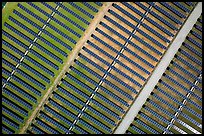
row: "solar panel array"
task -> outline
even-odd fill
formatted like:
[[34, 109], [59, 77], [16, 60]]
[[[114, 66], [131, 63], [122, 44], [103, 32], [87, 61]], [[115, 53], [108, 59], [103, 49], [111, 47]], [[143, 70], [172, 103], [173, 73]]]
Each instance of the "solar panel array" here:
[[[25, 133], [44, 134], [63, 134], [67, 133], [72, 134], [90, 134], [113, 133], [145, 84], [173, 40], [195, 6], [196, 2], [160, 2], [114, 2], [102, 18], [89, 39], [85, 43], [72, 64], [67, 71], [45, 103], [28, 127]], [[2, 31], [2, 88], [2, 129], [3, 133], [18, 133], [39, 103], [46, 92], [62, 69], [69, 56], [97, 13], [104, 4], [100, 2], [32, 2], [19, 2], [16, 6], [4, 24], [4, 28]], [[176, 106], [181, 105], [182, 102], [168, 94], [166, 90], [175, 92], [182, 100], [188, 97], [175, 89], [167, 82], [167, 80], [189, 93], [189, 86], [195, 87], [199, 93], [191, 97], [189, 107], [187, 111], [199, 118], [201, 117], [200, 113], [196, 114], [197, 110], [202, 111], [200, 94], [202, 85], [200, 82], [198, 87], [192, 83], [196, 80], [201, 81], [196, 74], [201, 74], [201, 46], [202, 16], [179, 51], [168, 70], [171, 74], [166, 72], [160, 83], [152, 93], [155, 98], [149, 98], [147, 103], [157, 103], [153, 100], [157, 98], [165, 103], [160, 96], [161, 93], [175, 103], [170, 107], [177, 111]], [[162, 117], [162, 114], [156, 112], [148, 105], [141, 109], [140, 118], [134, 121], [126, 133], [161, 133], [165, 131], [168, 133], [175, 133], [176, 130], [168, 130], [163, 124], [168, 123], [172, 113], [169, 113], [169, 118]], [[184, 118], [188, 118], [190, 123], [197, 123], [197, 127], [202, 124], [198, 121], [191, 118], [188, 113], [182, 114]], [[173, 76], [178, 76], [187, 86], [177, 81]], [[186, 73], [190, 74], [191, 80], [184, 77]], [[153, 116], [157, 117], [163, 121], [158, 123]], [[187, 121], [179, 118], [180, 124]], [[150, 126], [144, 121], [148, 121], [154, 125]], [[136, 123], [142, 124], [142, 130]], [[184, 64], [189, 70], [183, 69]], [[196, 57], [191, 54], [195, 53]], [[179, 73], [176, 69], [180, 69]], [[162, 110], [167, 114], [166, 110]]]
[[137, 133], [148, 133], [146, 134], [155, 133], [159, 134], [164, 133], [173, 134], [171, 133], [180, 134], [197, 134], [202, 133], [202, 37], [202, 29], [197, 29], [202, 27], [202, 15], [201, 15], [184, 41], [176, 54], [159, 81], [159, 82], [155, 87], [150, 96], [145, 103], [139, 113], [131, 124], [126, 133], [136, 134]]
[[[78, 56], [74, 61], [75, 63], [71, 66], [60, 84], [44, 106], [43, 112], [56, 119], [53, 123], [40, 113], [32, 125], [40, 127], [38, 120], [47, 124], [40, 128], [47, 133], [52, 133], [53, 130], [57, 130], [57, 133], [89, 133], [93, 134], [108, 133], [113, 133], [115, 129], [128, 109], [138, 93], [147, 80], [154, 68], [162, 57], [163, 53], [167, 50], [168, 46], [180, 28], [182, 26], [171, 22], [175, 29], [173, 29], [168, 26], [171, 23], [163, 23], [159, 18], [166, 17], [154, 8], [151, 11], [147, 16], [145, 14], [149, 8], [155, 4], [159, 6], [159, 3], [129, 3], [123, 2], [121, 3], [114, 3], [97, 27], [91, 37], [82, 48]], [[154, 21], [149, 17], [151, 12], [152, 13], [156, 14], [158, 18], [154, 19], [155, 25], [147, 21]], [[185, 16], [185, 18], [176, 17], [182, 24], [188, 16], [188, 13], [182, 12]], [[164, 37], [165, 33], [163, 31], [166, 31], [172, 34], [172, 37]], [[164, 30], [160, 30], [157, 26], [164, 26]], [[56, 124], [64, 125], [60, 129]], [[163, 32], [160, 36], [157, 31], [161, 31]], [[154, 32], [157, 32], [158, 36], [155, 36]], [[32, 131], [32, 126], [28, 129]], [[52, 111], [51, 115], [48, 109]], [[152, 28], [150, 31], [147, 29]], [[140, 10], [135, 10], [140, 8]]]
[[[2, 31], [2, 83], [3, 87], [2, 94], [3, 100], [1, 104], [9, 109], [5, 110], [1, 109], [4, 111], [2, 116], [5, 133], [9, 132], [10, 133], [18, 132], [19, 129], [37, 106], [51, 84], [59, 73], [65, 61], [76, 44], [81, 37], [93, 18], [99, 7], [101, 3], [96, 4], [91, 2], [91, 4], [96, 12], [91, 12], [94, 9], [86, 8], [86, 4], [79, 3], [72, 6], [73, 3], [56, 3], [50, 2], [44, 3], [21, 2], [16, 4], [16, 6], [4, 24], [4, 28]], [[78, 11], [76, 7], [77, 5], [83, 7], [84, 11]], [[91, 16], [87, 16], [88, 13]], [[86, 14], [84, 13], [86, 9]]]

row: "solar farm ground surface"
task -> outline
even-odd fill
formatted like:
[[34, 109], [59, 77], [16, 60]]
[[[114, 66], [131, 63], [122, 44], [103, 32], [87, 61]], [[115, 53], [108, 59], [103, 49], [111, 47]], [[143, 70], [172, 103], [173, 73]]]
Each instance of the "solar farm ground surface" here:
[[[2, 87], [3, 133], [93, 133], [113, 133], [134, 101], [137, 97], [161, 59], [187, 18], [194, 6], [188, 6], [188, 12], [185, 12], [173, 4], [168, 2], [175, 10], [170, 10], [162, 4], [157, 2], [121, 2], [112, 3], [90, 2], [85, 3], [77, 2], [32, 2], [8, 2], [3, 10], [2, 27]], [[184, 17], [180, 17], [173, 12], [177, 11]]]

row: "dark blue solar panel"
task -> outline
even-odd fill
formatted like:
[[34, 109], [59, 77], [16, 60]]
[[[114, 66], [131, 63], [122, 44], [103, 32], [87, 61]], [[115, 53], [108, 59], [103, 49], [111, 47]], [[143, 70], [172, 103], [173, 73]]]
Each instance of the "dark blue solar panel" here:
[[63, 126], [59, 123], [45, 114], [43, 113], [41, 113], [40, 116], [50, 123], [54, 124], [57, 128], [62, 130], [63, 132], [64, 130], [64, 133], [68, 131], [68, 129]]
[[110, 128], [103, 124], [99, 121], [94, 118], [88, 114], [86, 113], [85, 112], [83, 116], [92, 122], [93, 122], [97, 125], [104, 129], [105, 130], [109, 133], [112, 133], [112, 130]]
[[173, 66], [174, 65], [178, 68], [183, 72], [190, 76], [191, 77], [199, 82], [201, 82], [201, 80], [196, 76], [182, 67], [175, 62], [173, 62]]
[[74, 12], [73, 11], [69, 9], [65, 6], [62, 4], [58, 2], [56, 2], [56, 4], [63, 8], [65, 10], [69, 13], [70, 13], [77, 18], [86, 24], [89, 25], [90, 23], [79, 15]]
[[19, 3], [18, 2], [18, 7], [19, 7], [25, 11], [32, 16], [43, 23], [46, 24], [46, 21], [40, 17], [29, 10]]
[[[6, 23], [4, 23], [4, 27], [5, 26], [18, 35], [29, 42], [29, 43], [33, 43], [33, 40], [28, 37], [13, 27]], [[30, 47], [27, 47], [29, 46], [25, 47], [27, 49]]]
[[[34, 50], [30, 50], [30, 52], [41, 60], [43, 61], [52, 67], [57, 70], [59, 70], [59, 67], [49, 60], [47, 59], [43, 56]], [[47, 73], [53, 76], [54, 76], [54, 72], [53, 72], [47, 68], [46, 71]]]
[[[169, 130], [165, 128], [165, 127], [161, 125], [157, 122], [143, 113], [140, 113], [142, 114], [138, 114], [141, 116], [150, 122], [151, 122], [151, 125], [153, 125], [164, 131], [166, 131], [166, 129], [168, 133], [169, 131]], [[155, 134], [155, 133], [154, 132], [154, 134]]]
[[64, 108], [54, 101], [50, 99], [49, 102], [49, 104], [53, 105], [57, 110], [60, 110], [65, 114], [70, 117], [74, 119], [76, 118], [76, 115], [75, 115], [66, 109]]
[[164, 112], [166, 116], [167, 115], [172, 118], [174, 118], [174, 115], [168, 111], [164, 108], [159, 105], [153, 101], [151, 100], [148, 101], [148, 102], [159, 110], [163, 112], [163, 114]]
[[54, 56], [54, 51], [53, 53], [47, 49], [40, 45], [36, 43], [34, 45], [39, 49], [48, 55], [62, 64], [63, 64], [63, 63], [62, 59], [55, 55]]
[[125, 112], [122, 108], [118, 106], [114, 103], [105, 97], [98, 93], [96, 93], [96, 97], [97, 96], [103, 101], [115, 108], [119, 111], [123, 113], [125, 113]]
[[88, 12], [82, 8], [80, 7], [76, 4], [72, 2], [69, 2], [70, 6], [71, 5], [83, 13], [87, 16], [92, 19], [95, 17]]
[[150, 14], [151, 14], [156, 18], [160, 20], [160, 21], [172, 29], [177, 31], [179, 29], [177, 28], [172, 24], [157, 14], [155, 12], [151, 11], [150, 10]]
[[21, 79], [19, 77], [13, 76], [13, 79], [28, 89], [34, 93], [39, 96], [41, 96], [41, 92], [32, 86]]
[[[79, 134], [89, 134], [89, 133], [82, 129], [77, 126], [74, 126], [75, 129], [81, 133]], [[71, 133], [71, 132], [70, 131], [70, 133]]]
[[164, 6], [177, 15], [182, 18], [186, 18], [186, 16], [180, 12], [175, 8], [174, 8], [171, 6], [166, 2], [160, 2], [160, 4], [162, 4]]
[[[114, 66], [111, 68], [114, 70], [119, 74], [123, 76], [129, 80], [133, 83], [140, 87], [142, 87], [142, 85], [126, 74], [120, 70], [118, 69]], [[116, 79], [119, 83], [127, 88], [133, 92], [137, 94], [137, 91], [126, 83], [119, 79]]]
[[93, 89], [89, 87], [89, 86], [82, 82], [77, 79], [71, 75], [69, 74], [67, 74], [68, 79], [69, 78], [77, 84], [81, 86], [83, 88], [87, 90], [91, 93], [93, 93]]
[[36, 120], [36, 123], [47, 130], [54, 134], [59, 134], [59, 132], [53, 129], [46, 124], [40, 120]]
[[[160, 55], [162, 55], [161, 52], [160, 52], [156, 49], [143, 40], [137, 36], [136, 35], [132, 35], [132, 33], [127, 29], [121, 25], [119, 24], [118, 23], [107, 16], [103, 17], [122, 30], [128, 34], [131, 35], [137, 40], [143, 44], [147, 47], [154, 51], [156, 53]], [[141, 30], [137, 28], [134, 27], [134, 29], [149, 39], [154, 42], [160, 47], [166, 49], [166, 47], [164, 46], [156, 40]], [[117, 35], [120, 37], [122, 36], [120, 34], [119, 36], [117, 32], [116, 35]], [[128, 40], [126, 38], [122, 38], [124, 39]], [[111, 31], [113, 30], [111, 29], [110, 29]]]
[[14, 113], [12, 112], [14, 111], [11, 111], [3, 107], [2, 108], [2, 112], [7, 112], [5, 113], [19, 121], [21, 123], [23, 123], [23, 119], [24, 118], [20, 117]]
[[158, 132], [143, 122], [141, 120], [137, 119], [136, 122], [144, 127], [149, 131], [154, 134], [159, 134], [159, 132]]
[[54, 77], [54, 73], [45, 67], [41, 64], [36, 61], [28, 56], [25, 56], [25, 59], [29, 60], [29, 61], [44, 71]]
[[24, 63], [21, 63], [21, 66], [25, 67], [26, 69], [30, 71], [35, 75], [36, 75], [48, 83], [50, 83], [50, 80], [46, 77], [34, 69], [28, 65]]
[[21, 61], [16, 57], [7, 51], [3, 49], [2, 48], [2, 53], [9, 57], [11, 59], [18, 63]]
[[[193, 87], [197, 88], [195, 89], [201, 89], [197, 87], [199, 86], [197, 86], [191, 82], [187, 79], [183, 77], [183, 76], [172, 69], [169, 69], [170, 72], [175, 75], [181, 79], [185, 82]], [[198, 99], [201, 101], [202, 101], [202, 98]]]
[[98, 10], [87, 2], [82, 2], [84, 5], [90, 9], [95, 12], [98, 12]]
[[182, 25], [183, 23], [177, 19], [169, 13], [160, 7], [156, 5], [154, 5], [155, 9], [156, 9], [164, 15], [176, 23]]
[[202, 57], [202, 53], [197, 50], [189, 44], [185, 43], [182, 44], [182, 45], [191, 51], [199, 57], [203, 58]]
[[66, 90], [59, 86], [58, 89], [58, 90], [64, 94], [65, 95], [71, 98], [81, 105], [84, 105], [85, 103], [75, 96], [69, 93], [68, 90]]
[[[63, 32], [62, 32], [57, 28], [51, 25], [52, 24], [47, 24], [48, 28], [49, 27], [55, 31], [62, 36], [67, 39], [74, 44], [76, 44], [76, 41], [69, 36]], [[67, 49], [72, 50], [70, 46], [66, 45], [64, 45]]]
[[64, 117], [62, 116], [58, 113], [52, 109], [47, 106], [43, 107], [45, 108], [45, 110], [55, 116], [55, 118], [59, 119], [63, 121], [68, 125], [70, 126], [71, 124], [71, 122]]
[[202, 65], [202, 61], [199, 60], [192, 55], [191, 55], [186, 51], [181, 49], [180, 52], [187, 57], [196, 63], [201, 66]]
[[184, 118], [188, 120], [198, 127], [201, 128], [202, 125], [199, 123], [193, 118], [187, 115], [188, 114], [181, 113], [180, 115], [184, 117]]
[[189, 13], [191, 11], [189, 9], [184, 6], [184, 5], [179, 2], [173, 2], [173, 4], [174, 4], [178, 7], [184, 11]]
[[20, 93], [25, 97], [27, 97], [27, 98], [35, 103], [37, 103], [37, 99], [28, 93], [16, 86], [11, 83], [9, 83], [8, 86], [9, 86]]
[[66, 20], [74, 25], [78, 28], [82, 30], [83, 31], [85, 31], [85, 28], [84, 28], [69, 18], [60, 12], [55, 13], [59, 15]]
[[73, 104], [66, 99], [56, 93], [54, 93], [53, 98], [55, 98], [61, 101], [67, 106], [69, 106], [71, 110], [76, 110], [74, 111], [80, 112], [81, 110]]
[[43, 134], [45, 133], [41, 131], [41, 130], [34, 126], [32, 126], [32, 131], [33, 131], [38, 134]]
[[100, 6], [104, 5], [100, 2], [93, 2], [99, 6]]
[[19, 129], [19, 125], [17, 125], [17, 124], [12, 122], [3, 116], [2, 117], [2, 123], [4, 121], [5, 122], [9, 125], [15, 128], [15, 129]]
[[5, 134], [13, 134], [15, 132], [10, 131], [10, 130], [3, 126], [2, 127], [2, 131], [5, 132], [7, 133]]
[[194, 3], [192, 2], [184, 2], [189, 6], [194, 6]]
[[[126, 41], [127, 41], [132, 45], [133, 42], [132, 42], [116, 31], [114, 30], [110, 27], [104, 23], [102, 22], [100, 22], [100, 24], [115, 34], [119, 37]], [[158, 61], [158, 59], [157, 59], [153, 56], [144, 50], [139, 50], [149, 57], [155, 61]], [[137, 37], [135, 35], [131, 35], [135, 38]], [[134, 43], [133, 46], [135, 45]], [[138, 38], [137, 39], [138, 41]]]
[[198, 42], [192, 38], [188, 36], [187, 37], [188, 42], [189, 41], [195, 45], [199, 48], [202, 49], [202, 45]]
[[101, 87], [100, 86], [101, 90], [102, 90], [107, 94], [121, 103], [126, 106], [129, 107], [129, 104], [124, 100], [113, 93], [105, 88]]
[[2, 58], [2, 62], [12, 69], [13, 71], [15, 68], [15, 66], [6, 60]]
[[[5, 45], [16, 53], [20, 55], [21, 57], [24, 56], [24, 53], [18, 49], [7, 42], [3, 40], [2, 39], [2, 44], [4, 44]], [[4, 30], [2, 33], [4, 34]]]
[[81, 119], [79, 119], [78, 123], [81, 123], [83, 126], [88, 128], [94, 132], [94, 134], [102, 134], [99, 130], [95, 128], [88, 123], [84, 121]]
[[146, 134], [146, 133], [135, 126], [134, 125], [130, 127], [135, 131], [140, 134]]
[[200, 70], [189, 62], [184, 59], [183, 57], [179, 56], [175, 57], [179, 60], [184, 64], [189, 67], [196, 72], [200, 74], [201, 72], [202, 74], [202, 70]]
[[[106, 122], [109, 124], [114, 125], [112, 126], [116, 126], [115, 122], [114, 121], [110, 119], [106, 116], [103, 114], [102, 114], [96, 110], [91, 107], [86, 108], [88, 109], [93, 113], [100, 117]], [[94, 99], [92, 102], [95, 103], [93, 101], [95, 101]]]
[[77, 88], [69, 83], [65, 80], [63, 80], [62, 83], [66, 85], [66, 86], [70, 88], [74, 91], [79, 95], [82, 97], [86, 98], [84, 99], [89, 99], [89, 96], [87, 95]]
[[28, 116], [28, 112], [23, 110], [18, 106], [9, 100], [5, 99], [7, 98], [2, 98], [2, 105], [3, 103], [4, 102], [10, 106], [12, 108], [18, 111], [19, 113], [25, 115], [23, 116]]
[[4, 94], [5, 93], [17, 101], [25, 106], [30, 109], [32, 109], [32, 105], [28, 103], [24, 100], [23, 100], [16, 95], [6, 89], [3, 89]]
[[38, 38], [47, 45], [54, 49], [54, 50], [58, 52], [64, 56], [67, 57], [68, 55], [62, 50], [58, 47], [57, 47], [45, 39], [41, 37]]
[[191, 31], [191, 32], [193, 35], [201, 40], [202, 40], [202, 33], [201, 35], [194, 31]]
[[45, 85], [33, 78], [29, 75], [22, 71], [18, 69], [17, 68], [17, 72], [21, 74], [23, 76], [28, 79], [33, 83], [34, 83], [38, 86], [42, 88], [44, 91], [46, 89]]
[[195, 23], [194, 27], [198, 30], [202, 32], [202, 26], [196, 25]]

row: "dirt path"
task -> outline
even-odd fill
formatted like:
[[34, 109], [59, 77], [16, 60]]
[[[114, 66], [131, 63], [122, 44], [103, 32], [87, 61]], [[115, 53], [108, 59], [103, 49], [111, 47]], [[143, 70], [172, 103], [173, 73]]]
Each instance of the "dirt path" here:
[[38, 114], [40, 110], [41, 110], [43, 106], [47, 101], [50, 96], [55, 89], [56, 87], [60, 82], [60, 81], [63, 77], [67, 71], [69, 67], [72, 63], [75, 58], [77, 57], [78, 53], [86, 42], [90, 37], [91, 35], [95, 30], [95, 29], [104, 15], [112, 4], [112, 2], [107, 2], [103, 4], [103, 5], [99, 10], [99, 12], [95, 15], [94, 19], [93, 19], [88, 27], [82, 36], [82, 37], [77, 43], [75, 47], [72, 51], [68, 58], [67, 59], [63, 68], [59, 75], [58, 75], [54, 81], [52, 86], [48, 89], [46, 93], [41, 100], [39, 104], [33, 112], [32, 114], [25, 123], [25, 126], [23, 126], [19, 133], [21, 134], [25, 133], [25, 132], [29, 126]]

